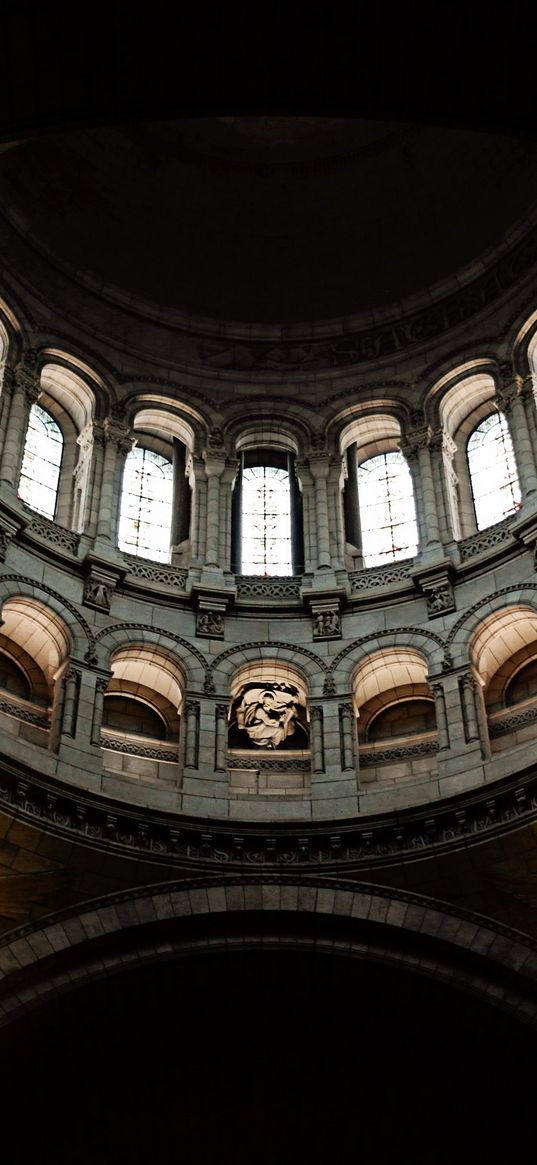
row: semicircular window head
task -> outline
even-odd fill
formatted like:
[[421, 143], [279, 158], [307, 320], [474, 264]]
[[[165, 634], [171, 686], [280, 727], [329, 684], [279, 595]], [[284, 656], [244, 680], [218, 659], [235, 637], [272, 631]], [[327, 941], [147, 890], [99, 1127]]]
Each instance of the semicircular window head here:
[[164, 457], [146, 448], [137, 446], [127, 455], [124, 471], [119, 524], [118, 543], [120, 549], [130, 554], [162, 562], [170, 562], [170, 540], [173, 493], [173, 464]]
[[63, 437], [60, 429], [53, 417], [36, 403], [30, 411], [18, 491], [20, 498], [36, 512], [53, 520], [55, 514], [63, 449]]
[[467, 441], [467, 455], [477, 527], [481, 531], [520, 509], [521, 495], [513, 446], [506, 419], [501, 413], [495, 412], [486, 417], [474, 430]]
[[288, 469], [268, 464], [243, 466], [242, 473], [241, 523], [242, 536], [241, 543], [241, 573], [251, 575], [289, 575], [293, 574], [292, 547], [290, 475]]
[[364, 566], [369, 567], [414, 557], [418, 547], [418, 536], [414, 495], [411, 474], [407, 463], [401, 451], [392, 451], [369, 458], [358, 466], [358, 492]]

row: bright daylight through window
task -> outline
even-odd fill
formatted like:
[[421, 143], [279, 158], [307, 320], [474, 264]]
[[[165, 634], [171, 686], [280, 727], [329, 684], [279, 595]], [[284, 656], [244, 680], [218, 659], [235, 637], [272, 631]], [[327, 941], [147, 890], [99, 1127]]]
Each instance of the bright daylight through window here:
[[242, 468], [241, 541], [241, 570], [243, 574], [260, 575], [292, 575], [291, 513], [290, 478], [288, 470], [269, 465], [259, 465]]
[[127, 457], [124, 470], [118, 540], [120, 549], [131, 554], [149, 558], [156, 561], [170, 562], [170, 536], [173, 494], [173, 471], [171, 462], [155, 452], [142, 447], [135, 447]]
[[467, 452], [477, 526], [478, 530], [484, 529], [500, 521], [517, 510], [520, 506], [521, 496], [513, 447], [507, 423], [503, 415], [499, 413], [493, 413], [477, 426], [468, 440]]
[[60, 428], [50, 415], [38, 405], [34, 403], [30, 412], [18, 491], [20, 498], [38, 513], [53, 520], [55, 512], [63, 445], [63, 440]]
[[409, 468], [401, 452], [395, 451], [376, 456], [365, 461], [358, 467], [358, 483], [360, 516], [364, 565], [368, 567], [412, 557], [417, 553], [418, 537], [412, 481]]

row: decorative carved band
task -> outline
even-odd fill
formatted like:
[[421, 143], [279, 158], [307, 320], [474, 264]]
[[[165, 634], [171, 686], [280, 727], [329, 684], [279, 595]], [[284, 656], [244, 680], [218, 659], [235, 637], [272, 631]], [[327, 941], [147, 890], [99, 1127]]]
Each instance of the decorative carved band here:
[[0, 699], [0, 711], [12, 716], [20, 720], [38, 727], [45, 729], [49, 729], [49, 720], [46, 714], [35, 713], [29, 709], [20, 706], [17, 702], [4, 699]]
[[187, 572], [185, 569], [177, 568], [163, 564], [157, 564], [135, 558], [125, 554], [125, 558], [128, 562], [128, 570], [129, 576], [149, 582], [160, 583], [184, 591], [186, 586]]
[[349, 573], [349, 577], [352, 593], [356, 593], [385, 585], [403, 582], [411, 582], [410, 565], [413, 559], [409, 559], [399, 564], [391, 564], [375, 568], [370, 568]]
[[359, 757], [361, 767], [375, 766], [381, 764], [394, 763], [411, 759], [417, 757], [432, 755], [438, 751], [438, 741], [430, 740], [404, 746], [368, 751], [360, 751]]
[[489, 733], [491, 738], [493, 738], [512, 731], [519, 727], [537, 721], [537, 705], [517, 712], [514, 711], [506, 713], [501, 717], [489, 723]]
[[474, 557], [490, 549], [509, 541], [511, 537], [510, 524], [513, 519], [513, 514], [509, 517], [483, 531], [459, 542], [459, 549], [461, 562], [465, 562]]
[[275, 772], [310, 772], [310, 761], [307, 759], [264, 759], [253, 754], [251, 758], [236, 758], [232, 756], [228, 756], [228, 766], [231, 769], [246, 770], [255, 770]]
[[296, 601], [300, 600], [301, 579], [297, 577], [291, 579], [285, 576], [279, 577], [263, 578], [246, 576], [237, 579], [237, 595], [239, 599], [263, 598], [276, 600], [281, 599]]
[[485, 834], [497, 834], [537, 820], [537, 768], [495, 785], [493, 790], [473, 791], [438, 805], [399, 811], [396, 821], [390, 813], [380, 821], [360, 820], [340, 824], [337, 835], [318, 824], [309, 828], [304, 821], [296, 832], [273, 821], [266, 830], [242, 822], [243, 843], [239, 850], [236, 845], [237, 823], [215, 823], [213, 828], [168, 814], [140, 811], [41, 777], [5, 769], [0, 776], [0, 804], [7, 811], [56, 835], [144, 853], [144, 860], [190, 863], [195, 870], [202, 864], [276, 867], [305, 862], [314, 867], [350, 868], [369, 867], [376, 861], [400, 860], [400, 854], [422, 852], [434, 846], [435, 853], [475, 841], [481, 843]]
[[168, 750], [152, 746], [144, 746], [127, 741], [117, 739], [106, 736], [101, 736], [100, 741], [100, 746], [104, 749], [139, 757], [158, 761], [177, 762], [179, 758], [178, 752], [174, 750]]
[[32, 520], [26, 528], [25, 534], [30, 537], [37, 537], [42, 538], [53, 545], [74, 554], [77, 552], [80, 540], [80, 535], [69, 530], [42, 516], [36, 517], [30, 507], [25, 505], [24, 508], [27, 513], [32, 514]]

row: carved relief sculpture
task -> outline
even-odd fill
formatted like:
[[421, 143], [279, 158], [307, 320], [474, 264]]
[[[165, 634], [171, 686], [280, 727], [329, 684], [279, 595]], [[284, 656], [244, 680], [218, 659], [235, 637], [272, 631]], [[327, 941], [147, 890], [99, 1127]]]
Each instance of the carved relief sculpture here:
[[308, 746], [308, 736], [305, 718], [305, 710], [301, 704], [298, 689], [292, 684], [275, 682], [261, 683], [255, 681], [245, 684], [234, 704], [232, 711], [229, 738], [229, 747], [250, 749], [254, 747], [268, 749], [285, 748], [302, 749]]

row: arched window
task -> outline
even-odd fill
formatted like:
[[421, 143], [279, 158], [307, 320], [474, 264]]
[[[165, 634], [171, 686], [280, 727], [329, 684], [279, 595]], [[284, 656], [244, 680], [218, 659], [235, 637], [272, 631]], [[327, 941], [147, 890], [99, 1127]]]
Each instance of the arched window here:
[[399, 450], [377, 455], [362, 462], [358, 467], [358, 494], [364, 565], [368, 567], [412, 557], [417, 553], [418, 539], [414, 495], [410, 471], [403, 455]]
[[241, 468], [235, 489], [234, 502], [234, 572], [248, 575], [290, 575], [300, 570], [300, 536], [298, 532], [300, 495], [293, 470], [292, 455], [286, 452], [268, 449], [244, 452], [241, 456]]
[[484, 419], [472, 432], [467, 442], [467, 455], [477, 526], [478, 530], [485, 529], [513, 513], [520, 507], [521, 495], [513, 447], [507, 423], [503, 415], [497, 411]]
[[22, 463], [19, 485], [19, 497], [35, 511], [53, 520], [55, 515], [63, 447], [63, 437], [59, 427], [50, 414], [35, 403], [31, 408]]
[[127, 455], [124, 472], [119, 525], [118, 544], [120, 549], [128, 553], [167, 563], [170, 559], [170, 539], [173, 492], [173, 464], [162, 456], [144, 447], [137, 446]]

